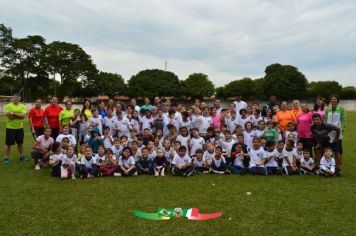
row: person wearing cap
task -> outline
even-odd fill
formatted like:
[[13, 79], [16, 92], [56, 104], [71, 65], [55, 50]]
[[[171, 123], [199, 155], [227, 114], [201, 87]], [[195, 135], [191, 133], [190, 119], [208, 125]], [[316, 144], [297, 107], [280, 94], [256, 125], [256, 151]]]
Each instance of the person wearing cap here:
[[247, 103], [243, 101], [242, 100], [242, 95], [239, 91], [236, 96], [236, 100], [234, 102], [236, 109], [236, 113], [239, 114], [240, 110], [243, 109], [247, 109]]
[[9, 162], [9, 155], [12, 145], [17, 144], [17, 146], [21, 161], [27, 160], [24, 155], [23, 144], [24, 138], [23, 121], [26, 115], [26, 108], [24, 104], [20, 103], [20, 95], [14, 95], [11, 102], [4, 107], [4, 111], [7, 117], [6, 128], [6, 135], [4, 151], [4, 156], [3, 163], [8, 166]]

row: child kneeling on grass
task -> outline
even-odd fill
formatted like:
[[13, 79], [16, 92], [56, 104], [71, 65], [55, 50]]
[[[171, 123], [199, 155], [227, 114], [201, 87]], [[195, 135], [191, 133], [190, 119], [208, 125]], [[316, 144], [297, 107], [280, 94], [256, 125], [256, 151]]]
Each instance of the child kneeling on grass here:
[[106, 150], [105, 148], [105, 157], [103, 157], [101, 167], [100, 165], [100, 170], [103, 176], [110, 176], [114, 174], [118, 169], [119, 168], [118, 163], [116, 158], [113, 154], [113, 152], [111, 148], [107, 148]]
[[154, 159], [153, 164], [155, 173], [155, 177], [156, 176], [162, 175], [160, 176], [165, 176], [165, 169], [168, 163], [166, 157], [165, 158], [163, 150], [162, 148], [158, 148], [156, 151], [157, 155]]
[[128, 147], [124, 147], [122, 151], [122, 154], [119, 160], [119, 168], [118, 172], [114, 173], [114, 176], [120, 177], [121, 176], [136, 176], [137, 174], [137, 172], [135, 166], [135, 160], [133, 156], [132, 155], [131, 149]]
[[250, 155], [250, 166], [249, 164], [250, 169], [250, 173], [254, 175], [266, 175], [266, 171], [265, 167], [266, 157], [264, 149], [260, 146], [260, 139], [256, 137], [251, 141], [253, 142], [252, 147], [249, 153]]
[[53, 143], [53, 144], [50, 152], [49, 163], [51, 166], [51, 176], [54, 177], [60, 177], [61, 175], [61, 166], [64, 155], [62, 152], [61, 148], [61, 144], [58, 142]]
[[292, 140], [290, 140], [286, 142], [286, 146], [283, 151], [283, 162], [282, 164], [284, 173], [288, 175], [292, 175], [297, 173], [296, 158], [295, 154], [296, 152], [294, 148], [294, 141]]
[[75, 148], [73, 145], [69, 145], [71, 146], [68, 146], [66, 154], [64, 155], [61, 167], [61, 178], [64, 179], [68, 178], [70, 173], [72, 179], [76, 179], [75, 174], [77, 157], [75, 153]]
[[244, 160], [248, 158], [248, 154], [244, 152], [244, 147], [242, 143], [237, 143], [235, 146], [235, 150], [232, 152], [230, 161], [231, 161], [229, 168], [232, 174], [238, 174], [242, 175], [248, 172], [248, 168], [245, 168], [244, 165]]
[[185, 146], [181, 146], [178, 151], [178, 155], [177, 153], [173, 158], [172, 163], [172, 173], [173, 175], [182, 176], [186, 177], [192, 175], [193, 171], [193, 167], [191, 158], [187, 155], [187, 149]]
[[301, 173], [308, 174], [314, 174], [316, 169], [316, 166], [314, 165], [314, 161], [311, 157], [311, 150], [307, 150], [307, 149], [303, 151], [303, 158], [301, 159], [300, 168]]
[[210, 173], [217, 174], [227, 174], [232, 173], [228, 170], [227, 169], [227, 164], [225, 159], [222, 155], [222, 147], [218, 146], [216, 147], [215, 148], [215, 154], [212, 160], [211, 166], [210, 169]]
[[277, 149], [275, 149], [276, 142], [273, 140], [268, 140], [266, 144], [265, 153], [266, 157], [266, 161], [265, 165], [266, 167], [267, 175], [281, 175], [282, 173], [278, 166], [277, 159], [278, 161], [279, 155]]
[[335, 172], [335, 164], [336, 166], [335, 160], [332, 156], [333, 153], [331, 148], [329, 147], [328, 147], [324, 149], [324, 156], [321, 158], [320, 163], [320, 171], [319, 169], [320, 175], [331, 177], [336, 175]]
[[98, 171], [94, 162], [94, 156], [93, 158], [92, 148], [89, 146], [88, 145], [85, 149], [84, 153], [84, 157], [81, 158], [81, 172], [82, 178], [94, 178], [94, 176], [97, 176], [98, 172]]

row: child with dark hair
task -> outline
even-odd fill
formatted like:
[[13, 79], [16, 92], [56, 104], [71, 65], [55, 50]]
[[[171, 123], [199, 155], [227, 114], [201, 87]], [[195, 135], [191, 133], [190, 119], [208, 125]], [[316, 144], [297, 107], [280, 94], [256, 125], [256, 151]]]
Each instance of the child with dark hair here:
[[138, 174], [152, 174], [153, 172], [153, 158], [150, 158], [149, 153], [149, 149], [146, 147], [145, 147], [141, 149], [141, 155], [142, 155], [140, 159], [138, 160], [137, 164], [137, 168]]
[[119, 167], [118, 172], [114, 173], [114, 176], [120, 177], [121, 176], [136, 176], [137, 174], [137, 172], [135, 166], [135, 161], [130, 148], [128, 147], [124, 147], [122, 151], [122, 154], [119, 160]]
[[278, 161], [279, 156], [278, 152], [275, 147], [276, 146], [276, 142], [272, 140], [268, 140], [270, 141], [267, 141], [265, 149], [266, 160], [265, 167], [266, 165], [267, 175], [278, 175], [282, 174], [278, 166], [277, 159]]
[[244, 151], [244, 147], [242, 143], [238, 143], [235, 145], [235, 149], [236, 150], [232, 151], [230, 162], [231, 161], [229, 168], [232, 174], [245, 174], [248, 170], [248, 168], [245, 168], [244, 164], [244, 160], [248, 158], [249, 155]]
[[265, 163], [266, 161], [266, 155], [264, 149], [261, 147], [259, 138], [254, 137], [252, 143], [253, 141], [253, 146], [249, 152], [250, 158], [250, 173], [254, 175], [266, 175]]
[[64, 155], [61, 150], [61, 144], [58, 142], [56, 142], [52, 144], [50, 152], [49, 163], [51, 166], [51, 176], [54, 177], [60, 177], [61, 175], [61, 166]]
[[311, 157], [311, 150], [307, 149], [306, 148], [303, 152], [303, 158], [301, 160], [300, 169], [301, 173], [308, 174], [314, 174], [316, 169], [316, 167], [314, 163], [314, 161]]
[[200, 173], [207, 173], [209, 169], [208, 165], [207, 164], [203, 155], [203, 150], [201, 149], [197, 149], [194, 156], [192, 161], [193, 161], [194, 168], [195, 172]]
[[84, 157], [81, 158], [81, 172], [82, 178], [94, 178], [94, 176], [97, 176], [98, 172], [98, 171], [95, 165], [94, 160], [92, 149], [89, 145], [87, 148], [86, 146], [84, 153]]
[[286, 145], [283, 151], [283, 161], [282, 165], [284, 170], [284, 173], [288, 175], [292, 175], [297, 173], [296, 158], [296, 152], [294, 148], [294, 141], [292, 140], [290, 140], [286, 142]]
[[215, 147], [215, 154], [212, 160], [211, 166], [210, 169], [210, 173], [219, 174], [229, 174], [230, 172], [227, 168], [227, 164], [225, 159], [222, 154], [223, 152], [223, 151], [222, 147], [218, 146], [219, 147]]
[[172, 161], [172, 173], [173, 175], [182, 176], [186, 177], [192, 175], [193, 171], [193, 167], [191, 158], [187, 155], [187, 148], [183, 146], [182, 145], [179, 149], [178, 154], [175, 155]]

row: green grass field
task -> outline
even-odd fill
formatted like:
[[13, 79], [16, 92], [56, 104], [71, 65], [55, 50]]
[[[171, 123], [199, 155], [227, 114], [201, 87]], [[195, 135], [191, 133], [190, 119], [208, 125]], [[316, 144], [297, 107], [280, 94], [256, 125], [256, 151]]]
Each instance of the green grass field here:
[[[33, 162], [19, 162], [16, 150], [12, 150], [10, 166], [0, 165], [0, 235], [97, 235], [101, 234], [136, 235], [271, 235], [356, 235], [356, 113], [348, 113], [347, 127], [344, 144], [343, 175], [337, 178], [326, 178], [318, 176], [269, 176], [257, 177], [249, 175], [243, 176], [230, 175], [226, 176], [198, 175], [188, 178], [182, 178], [169, 176], [157, 178], [153, 177], [144, 177], [118, 178], [112, 177], [81, 180], [62, 180], [50, 177], [50, 168], [34, 171]], [[203, 213], [222, 211], [223, 217], [208, 221], [190, 221], [185, 218], [173, 218], [168, 221], [150, 221], [137, 218], [132, 214], [135, 209], [153, 213], [157, 207], [171, 208], [176, 207], [188, 208], [197, 207]], [[33, 140], [26, 125], [26, 153], [29, 158]], [[4, 143], [5, 119], [1, 117], [0, 122], [1, 143]], [[252, 196], [245, 193], [251, 192]]]

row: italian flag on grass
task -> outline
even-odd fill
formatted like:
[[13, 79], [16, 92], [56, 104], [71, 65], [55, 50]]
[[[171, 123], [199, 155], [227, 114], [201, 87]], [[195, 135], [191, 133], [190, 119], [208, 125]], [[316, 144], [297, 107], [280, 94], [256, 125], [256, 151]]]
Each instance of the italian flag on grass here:
[[178, 208], [158, 208], [156, 213], [147, 213], [139, 211], [134, 211], [134, 215], [140, 218], [152, 220], [168, 220], [172, 217], [187, 217], [189, 221], [190, 220], [208, 220], [217, 218], [222, 216], [222, 213], [220, 212], [211, 213], [207, 214], [200, 214], [198, 208], [190, 208], [186, 209]]

